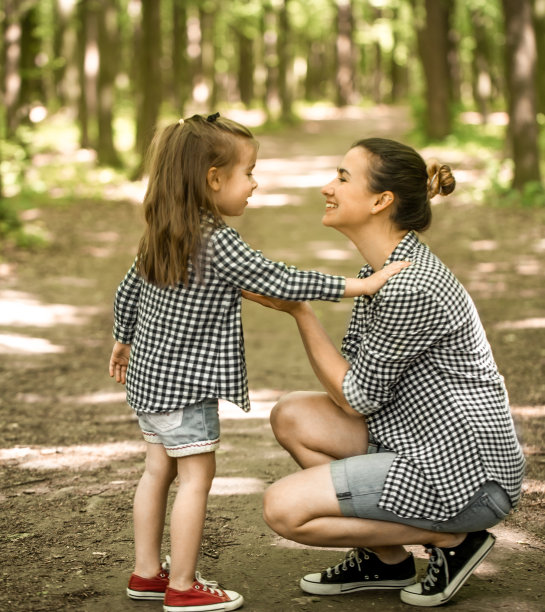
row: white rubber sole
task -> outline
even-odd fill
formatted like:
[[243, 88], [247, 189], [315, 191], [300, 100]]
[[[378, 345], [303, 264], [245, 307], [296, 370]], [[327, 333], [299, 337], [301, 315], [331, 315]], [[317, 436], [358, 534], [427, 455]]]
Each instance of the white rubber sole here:
[[318, 595], [335, 595], [349, 593], [364, 590], [391, 590], [400, 589], [416, 583], [416, 575], [410, 578], [403, 580], [364, 581], [351, 583], [325, 584], [319, 582], [321, 574], [309, 574], [300, 580], [300, 588], [307, 593]]

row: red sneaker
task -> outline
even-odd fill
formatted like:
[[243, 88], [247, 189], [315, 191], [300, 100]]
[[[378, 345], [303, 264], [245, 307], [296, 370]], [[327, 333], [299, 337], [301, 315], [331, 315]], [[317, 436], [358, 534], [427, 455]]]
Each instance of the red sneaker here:
[[194, 612], [217, 611], [229, 611], [234, 610], [242, 606], [244, 602], [243, 597], [236, 592], [219, 588], [218, 583], [204, 580], [197, 571], [196, 574], [196, 579], [190, 589], [184, 591], [180, 591], [169, 587], [166, 589], [163, 608], [164, 612]]
[[140, 600], [163, 600], [166, 589], [169, 583], [169, 573], [167, 569], [163, 568], [154, 578], [143, 578], [133, 573], [130, 578], [127, 590], [127, 594], [131, 599]]

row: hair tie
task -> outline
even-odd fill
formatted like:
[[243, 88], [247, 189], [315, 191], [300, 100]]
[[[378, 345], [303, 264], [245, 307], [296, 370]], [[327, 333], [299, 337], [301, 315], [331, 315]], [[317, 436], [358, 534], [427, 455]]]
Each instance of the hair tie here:
[[[438, 175], [438, 172], [436, 172], [433, 176], [430, 181], [429, 190], [431, 193], [433, 189], [433, 185]], [[440, 188], [439, 191], [440, 193]]]
[[178, 124], [181, 125], [185, 124], [184, 123], [184, 119], [182, 118], [181, 118], [178, 120]]
[[215, 122], [218, 117], [220, 117], [220, 113], [218, 112], [217, 112], [216, 113], [209, 115], [206, 120], [209, 122]]

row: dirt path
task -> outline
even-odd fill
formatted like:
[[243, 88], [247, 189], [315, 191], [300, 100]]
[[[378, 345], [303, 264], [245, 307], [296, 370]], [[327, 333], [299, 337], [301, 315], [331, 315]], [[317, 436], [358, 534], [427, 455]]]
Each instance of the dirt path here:
[[[125, 404], [122, 390], [108, 378], [106, 368], [111, 346], [111, 300], [116, 286], [132, 260], [140, 229], [139, 208], [130, 203], [82, 201], [66, 206], [42, 208], [31, 214], [51, 235], [51, 247], [36, 253], [9, 253], [0, 264], [0, 519], [1, 609], [7, 612], [64, 610], [107, 611], [161, 610], [160, 603], [132, 602], [123, 595], [132, 562], [131, 499], [142, 468], [143, 448], [134, 418]], [[540, 268], [525, 276], [508, 266], [510, 248], [530, 267], [545, 224], [542, 213], [532, 211], [530, 220], [517, 213], [504, 213], [502, 234], [493, 214], [458, 204], [437, 213], [437, 234], [430, 237], [474, 293], [493, 344], [513, 384], [514, 411], [530, 462], [524, 502], [520, 512], [494, 531], [499, 539], [493, 552], [450, 605], [461, 611], [508, 610], [535, 612], [545, 609], [543, 503], [544, 494], [543, 459], [543, 327], [501, 328], [500, 323], [537, 320], [543, 300], [543, 273]], [[222, 405], [222, 447], [218, 454], [218, 474], [211, 496], [200, 570], [202, 574], [244, 594], [248, 612], [296, 611], [407, 610], [395, 593], [369, 592], [340, 597], [309, 597], [297, 588], [300, 575], [339, 562], [344, 552], [303, 548], [275, 537], [261, 519], [261, 500], [264, 487], [296, 468], [272, 437], [267, 418], [270, 408], [282, 391], [317, 387], [289, 321], [257, 308], [245, 308], [245, 326], [253, 409], [249, 416], [226, 404]], [[354, 118], [349, 116], [324, 122], [310, 120], [288, 133], [263, 137], [256, 177], [261, 185], [253, 207], [237, 225], [247, 240], [270, 255], [304, 267], [315, 267], [334, 272], [354, 272], [360, 265], [346, 241], [320, 227], [318, 186], [328, 180], [338, 158], [354, 138]], [[402, 110], [373, 109], [358, 122], [360, 133], [402, 134], [407, 121]], [[320, 306], [320, 311], [336, 339], [342, 335], [350, 304]], [[497, 250], [467, 250], [467, 234], [475, 242], [498, 240], [503, 236]], [[515, 276], [525, 296], [523, 303], [509, 293]], [[420, 570], [426, 567], [422, 549], [414, 548]], [[517, 236], [516, 224], [527, 229], [525, 237]], [[471, 209], [472, 227], [462, 225]], [[450, 234], [448, 243], [441, 239], [440, 231]]]

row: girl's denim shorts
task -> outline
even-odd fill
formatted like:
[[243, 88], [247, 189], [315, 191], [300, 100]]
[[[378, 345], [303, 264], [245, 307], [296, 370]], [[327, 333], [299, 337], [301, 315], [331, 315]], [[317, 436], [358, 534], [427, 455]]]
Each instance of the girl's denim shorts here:
[[342, 514], [348, 517], [355, 517], [399, 523], [436, 532], [459, 533], [473, 532], [490, 528], [502, 521], [508, 514], [511, 509], [511, 501], [504, 489], [494, 481], [486, 481], [457, 516], [445, 521], [403, 518], [390, 511], [384, 510], [378, 506], [387, 474], [396, 454], [383, 448], [370, 444], [368, 454], [335, 461], [330, 464], [333, 483], [339, 502]]
[[139, 424], [145, 440], [150, 443], [163, 445], [168, 455], [174, 457], [179, 457], [216, 451], [220, 443], [220, 429], [217, 399], [207, 399], [169, 413], [143, 413], [138, 416]]

